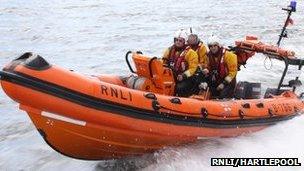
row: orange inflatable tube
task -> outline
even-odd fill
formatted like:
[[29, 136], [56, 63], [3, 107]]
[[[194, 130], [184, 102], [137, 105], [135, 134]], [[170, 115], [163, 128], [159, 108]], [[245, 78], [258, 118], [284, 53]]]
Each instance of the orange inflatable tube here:
[[[287, 120], [299, 115], [304, 108], [304, 103], [292, 91], [287, 91], [278, 96], [264, 99], [238, 100], [221, 101], [217, 100], [201, 100], [193, 98], [181, 98], [172, 96], [172, 87], [174, 83], [170, 72], [165, 68], [157, 68], [157, 61], [151, 73], [143, 70], [139, 72], [139, 76], [148, 77], [154, 87], [149, 92], [128, 87], [126, 78], [108, 75], [95, 77], [82, 75], [50, 64], [40, 56], [36, 56], [30, 53], [26, 53], [9, 64], [0, 72], [2, 88], [8, 96], [20, 104], [20, 109], [27, 112], [39, 132], [47, 143], [58, 152], [74, 158], [90, 160], [110, 159], [143, 154], [153, 152], [167, 146], [174, 146], [194, 142], [198, 139], [212, 137], [229, 137], [260, 130], [281, 121]], [[157, 72], [166, 73], [166, 77], [158, 78]], [[133, 58], [143, 58], [140, 54], [133, 53]]]
[[237, 47], [243, 49], [249, 50], [255, 52], [265, 53], [267, 54], [274, 55], [286, 58], [295, 58], [295, 52], [293, 51], [288, 50], [272, 45], [265, 44], [258, 40], [257, 37], [251, 36], [246, 36], [245, 40], [239, 41], [235, 41], [236, 48]]

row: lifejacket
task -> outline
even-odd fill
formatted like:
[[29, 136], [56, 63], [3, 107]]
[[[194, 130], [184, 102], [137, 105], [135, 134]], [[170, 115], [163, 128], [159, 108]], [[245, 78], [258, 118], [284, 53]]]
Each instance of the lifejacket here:
[[174, 62], [175, 58], [176, 58], [182, 53], [183, 49], [184, 48], [182, 48], [178, 50], [177, 49], [174, 45], [173, 45], [169, 47], [169, 53], [168, 58], [166, 62], [169, 66], [173, 67], [174, 66]]
[[218, 50], [221, 51], [216, 56], [220, 56], [219, 57], [218, 61], [215, 60], [215, 56], [213, 56], [212, 56], [210, 52], [208, 55], [209, 65], [211, 73], [212, 80], [217, 82], [218, 83], [222, 82], [224, 79], [228, 74], [228, 70], [227, 65], [224, 60], [226, 49], [222, 49]]
[[170, 47], [169, 58], [169, 64], [173, 69], [173, 70], [177, 75], [181, 74], [188, 69], [188, 64], [185, 58], [185, 57], [187, 53], [190, 48], [191, 47], [188, 47], [182, 51], [177, 55], [175, 46], [174, 48], [173, 46]]

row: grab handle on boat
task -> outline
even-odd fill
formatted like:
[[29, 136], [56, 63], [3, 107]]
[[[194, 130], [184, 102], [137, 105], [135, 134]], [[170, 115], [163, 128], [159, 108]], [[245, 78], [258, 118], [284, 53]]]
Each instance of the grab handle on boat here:
[[177, 98], [174, 98], [170, 99], [170, 102], [174, 104], [182, 104], [182, 103], [180, 99], [176, 97]]
[[273, 118], [274, 114], [272, 109], [268, 109], [268, 113], [271, 118], [272, 116]]
[[206, 119], [208, 115], [208, 112], [206, 108], [201, 108], [201, 114], [204, 120], [205, 119]]
[[144, 94], [145, 97], [149, 99], [156, 100], [157, 100], [157, 98], [155, 94], [151, 93], [146, 93], [148, 94]]
[[132, 73], [136, 73], [131, 66], [128, 58], [130, 56], [128, 55], [132, 53], [132, 51], [128, 51], [125, 56], [126, 61], [129, 68]]
[[153, 100], [152, 103], [152, 108], [156, 111], [160, 111], [158, 110], [162, 108], [161, 107], [158, 101], [157, 100]]
[[242, 119], [244, 119], [245, 114], [244, 113], [242, 110], [239, 110], [238, 113], [239, 113], [239, 117]]
[[264, 108], [264, 104], [261, 102], [259, 103], [258, 103], [255, 105], [259, 108]]

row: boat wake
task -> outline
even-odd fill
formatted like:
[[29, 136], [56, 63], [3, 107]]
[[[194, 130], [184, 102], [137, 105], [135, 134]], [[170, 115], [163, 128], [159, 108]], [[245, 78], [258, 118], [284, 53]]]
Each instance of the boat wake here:
[[[226, 157], [239, 158], [270, 158], [274, 157], [289, 158], [298, 158], [300, 163], [303, 165], [304, 159], [302, 152], [304, 148], [302, 144], [304, 140], [303, 124], [304, 118], [300, 116], [291, 120], [281, 123], [269, 128], [267, 128], [263, 131], [251, 134], [245, 134], [241, 136], [232, 138], [217, 138], [201, 140], [199, 142], [182, 147], [172, 148], [166, 148], [157, 152], [140, 157], [136, 157], [124, 159], [112, 160], [104, 161], [96, 163], [94, 170], [98, 171], [105, 170], [143, 170], [147, 171], [162, 170], [193, 170], [198, 171], [203, 169], [206, 170], [234, 170], [238, 169], [243, 170], [245, 167], [236, 168], [231, 166], [221, 167], [211, 167], [211, 158], [222, 158]], [[246, 167], [246, 169], [253, 170], [271, 170], [271, 167], [258, 167]], [[301, 170], [301, 167], [294, 167], [293, 170]]]

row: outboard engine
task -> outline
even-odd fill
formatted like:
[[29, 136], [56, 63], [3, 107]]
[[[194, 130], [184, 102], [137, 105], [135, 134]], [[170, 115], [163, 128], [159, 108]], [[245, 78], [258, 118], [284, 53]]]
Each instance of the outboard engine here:
[[235, 98], [240, 99], [257, 99], [261, 98], [261, 83], [252, 83], [244, 81], [241, 81], [237, 83], [235, 94]]

